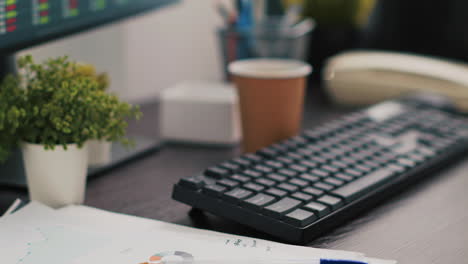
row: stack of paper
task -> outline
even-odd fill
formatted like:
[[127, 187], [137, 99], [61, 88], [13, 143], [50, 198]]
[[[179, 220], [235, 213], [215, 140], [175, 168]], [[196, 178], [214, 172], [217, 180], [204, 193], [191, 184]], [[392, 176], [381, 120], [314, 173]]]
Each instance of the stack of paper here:
[[294, 246], [263, 240], [208, 231], [142, 218], [108, 212], [84, 206], [72, 206], [54, 210], [35, 202], [31, 203], [15, 213], [0, 218], [0, 253], [1, 263], [22, 264], [89, 264], [93, 263], [136, 264], [144, 263], [149, 264], [161, 263], [202, 264], [236, 264], [243, 263], [296, 264], [351, 263], [392, 264], [397, 262], [392, 261], [369, 258], [360, 253]]

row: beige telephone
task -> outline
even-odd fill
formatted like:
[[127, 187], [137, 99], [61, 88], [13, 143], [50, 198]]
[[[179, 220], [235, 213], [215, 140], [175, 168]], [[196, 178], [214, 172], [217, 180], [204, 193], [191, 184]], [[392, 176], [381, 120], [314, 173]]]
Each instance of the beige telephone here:
[[352, 51], [339, 54], [329, 59], [324, 69], [323, 76], [326, 89], [336, 103], [350, 105], [357, 105], [370, 104], [412, 92], [427, 92], [438, 93], [450, 97], [460, 109], [468, 111], [468, 65], [461, 64], [428, 57], [391, 52], [365, 51]]

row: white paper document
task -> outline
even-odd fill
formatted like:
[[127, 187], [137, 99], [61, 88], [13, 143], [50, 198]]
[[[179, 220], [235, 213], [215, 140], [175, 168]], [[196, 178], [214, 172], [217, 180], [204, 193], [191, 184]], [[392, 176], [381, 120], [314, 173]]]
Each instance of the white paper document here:
[[167, 264], [171, 263], [178, 264], [237, 264], [241, 263], [270, 264], [310, 264], [319, 263], [334, 264], [341, 260], [352, 260], [356, 263], [385, 264], [392, 264], [397, 262], [367, 258], [361, 253], [294, 246], [258, 239], [203, 230], [137, 217], [113, 213], [84, 206], [71, 206], [58, 210], [54, 210], [37, 203], [33, 202], [11, 215], [0, 218], [0, 263], [23, 264], [83, 264], [98, 263], [127, 264]]

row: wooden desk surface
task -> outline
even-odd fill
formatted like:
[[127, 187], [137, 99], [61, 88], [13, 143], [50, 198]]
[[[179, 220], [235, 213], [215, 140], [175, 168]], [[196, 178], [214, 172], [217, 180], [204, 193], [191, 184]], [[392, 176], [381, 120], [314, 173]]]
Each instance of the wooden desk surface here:
[[[375, 257], [395, 259], [404, 264], [431, 263], [468, 263], [468, 162], [460, 162], [441, 173], [398, 195], [367, 213], [309, 244], [314, 247], [359, 251]], [[212, 148], [182, 145], [168, 145], [159, 152], [124, 166], [119, 169], [90, 180], [87, 191], [86, 204], [103, 209], [157, 219], [175, 223], [231, 233], [269, 239], [273, 238], [231, 221], [208, 214], [198, 214], [189, 216], [190, 207], [171, 199], [172, 186], [179, 178], [192, 175], [211, 165], [239, 154], [238, 148]], [[310, 128], [322, 121], [344, 114], [346, 110], [333, 108], [326, 104], [321, 104], [312, 101], [306, 104], [304, 127]], [[157, 104], [143, 107], [146, 117], [141, 123], [131, 126], [132, 131], [157, 137]], [[4, 209], [13, 197], [26, 197], [26, 191], [17, 189], [0, 188], [0, 210]]]

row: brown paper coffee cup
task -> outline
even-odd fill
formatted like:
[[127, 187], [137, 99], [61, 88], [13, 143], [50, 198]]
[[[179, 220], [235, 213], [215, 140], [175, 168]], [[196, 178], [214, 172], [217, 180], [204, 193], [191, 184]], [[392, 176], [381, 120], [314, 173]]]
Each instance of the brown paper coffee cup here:
[[233, 62], [229, 66], [229, 70], [231, 74], [238, 91], [241, 115], [243, 136], [243, 152], [254, 152], [262, 148], [295, 135], [299, 134], [303, 110], [303, 104], [305, 92], [306, 77], [311, 71], [311, 67], [307, 64], [301, 61], [277, 59], [250, 59]]

